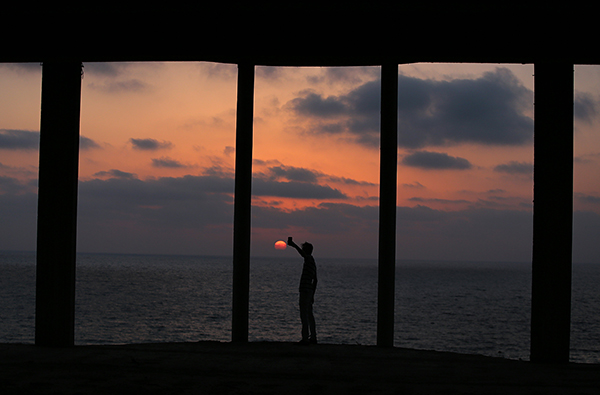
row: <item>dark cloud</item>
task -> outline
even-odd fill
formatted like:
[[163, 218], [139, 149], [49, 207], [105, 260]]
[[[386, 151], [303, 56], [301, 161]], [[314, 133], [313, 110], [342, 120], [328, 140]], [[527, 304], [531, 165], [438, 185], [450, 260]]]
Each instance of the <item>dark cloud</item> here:
[[156, 179], [140, 180], [133, 174], [113, 169], [108, 172], [113, 177], [106, 179], [93, 179], [79, 182], [79, 191], [80, 201], [87, 202], [100, 208], [106, 205], [119, 207], [123, 214], [130, 210], [137, 210], [136, 207], [146, 206], [154, 206], [169, 207], [183, 201], [195, 201], [199, 204], [210, 196], [217, 195], [222, 195], [225, 200], [231, 200], [230, 196], [233, 192], [233, 179], [210, 176], [161, 177]]
[[[349, 185], [376, 186], [377, 184], [365, 181], [360, 181], [345, 177], [339, 177], [325, 174], [315, 170], [307, 169], [302, 167], [288, 166], [283, 165], [277, 161], [277, 166], [269, 166], [266, 173], [254, 173], [254, 179], [262, 179], [269, 182], [285, 180], [294, 183], [298, 183], [317, 184], [319, 181], [327, 183], [333, 183]], [[326, 186], [331, 191], [336, 191], [333, 195], [337, 198], [342, 197], [337, 190]], [[271, 162], [258, 160], [254, 162], [258, 165], [266, 165]]]
[[442, 199], [438, 198], [427, 198], [417, 197], [413, 197], [408, 199], [408, 201], [422, 203], [432, 203], [453, 204], [468, 204], [472, 203], [471, 201], [459, 199], [459, 200]]
[[291, 211], [283, 211], [275, 207], [253, 207], [253, 226], [265, 229], [293, 229], [302, 228], [317, 235], [325, 235], [338, 234], [350, 231], [358, 230], [370, 233], [376, 234], [378, 227], [378, 206], [356, 206], [344, 203], [322, 203], [314, 207], [308, 207]]
[[505, 164], [501, 164], [494, 167], [494, 171], [499, 172], [510, 174], [515, 175], [513, 174], [533, 175], [533, 164], [528, 162], [511, 161]]
[[162, 142], [152, 138], [140, 139], [131, 138], [130, 141], [134, 149], [151, 151], [163, 149], [168, 149], [172, 147], [172, 143], [167, 141], [162, 141]]
[[88, 72], [91, 74], [107, 77], [116, 77], [120, 75], [129, 67], [130, 63], [104, 62], [84, 62], [84, 73]]
[[347, 199], [347, 196], [339, 190], [328, 186], [296, 181], [282, 182], [284, 181], [272, 181], [259, 178], [254, 178], [252, 188], [253, 195], [258, 196], [267, 196], [306, 199]]
[[294, 111], [300, 115], [323, 118], [332, 118], [347, 114], [349, 110], [349, 103], [343, 98], [334, 96], [324, 97], [321, 95], [314, 92], [307, 92], [302, 93], [302, 97], [292, 99], [288, 104]]
[[32, 180], [22, 181], [16, 178], [5, 176], [0, 175], [0, 194], [4, 194], [21, 195], [29, 192], [36, 191], [37, 187], [37, 180]]
[[278, 160], [265, 160], [253, 158], [253, 165], [260, 166], [266, 166], [277, 165], [281, 165], [281, 162]]
[[256, 77], [271, 81], [274, 80], [278, 80], [281, 76], [283, 71], [281, 67], [267, 66], [259, 66], [255, 68]]
[[[38, 131], [14, 130], [8, 129], [0, 129], [0, 149], [15, 150], [39, 150], [40, 132]], [[93, 140], [84, 136], [80, 136], [80, 149], [85, 150], [89, 149], [100, 148], [100, 146]]]
[[[108, 173], [114, 177], [107, 179], [81, 180], [79, 186], [78, 251], [94, 251], [164, 253], [213, 253], [231, 254], [234, 185], [232, 177], [204, 176], [167, 177], [147, 180], [140, 180], [113, 169]], [[470, 207], [460, 210], [448, 211], [432, 209], [424, 205], [397, 208], [397, 227], [398, 259], [436, 259], [514, 261], [529, 261], [531, 254], [532, 230], [532, 210], [495, 209], [483, 207]], [[344, 257], [370, 256], [364, 251], [376, 253], [379, 211], [377, 206], [357, 206], [346, 203], [322, 203], [317, 206], [288, 211], [272, 207], [253, 207], [253, 229], [273, 230], [272, 235], [287, 235], [289, 230], [306, 229], [321, 256]], [[35, 250], [37, 193], [25, 184], [5, 177], [0, 179], [4, 192], [0, 194], [0, 249]], [[574, 211], [574, 261], [598, 262], [597, 235], [600, 231], [600, 215], [590, 212]], [[304, 188], [313, 184], [296, 183]], [[579, 196], [594, 201], [595, 197]], [[266, 242], [253, 237], [254, 242]], [[181, 249], [172, 250], [174, 245]]]
[[86, 150], [100, 148], [100, 145], [98, 144], [93, 140], [89, 138], [82, 136], [80, 138], [80, 149], [82, 150]]
[[284, 178], [290, 181], [307, 182], [312, 183], [317, 182], [318, 176], [316, 172], [303, 168], [294, 167], [290, 166], [276, 166], [268, 168], [271, 174], [275, 179]]
[[138, 178], [136, 174], [134, 173], [125, 172], [115, 169], [110, 169], [112, 170], [98, 172], [93, 175], [96, 177], [100, 177], [105, 178], [103, 177], [122, 179], [136, 179]]
[[[405, 259], [526, 261], [530, 259], [532, 238], [531, 210], [500, 210], [489, 208], [469, 208], [452, 211], [436, 210], [423, 205], [412, 207], [397, 207], [397, 243], [398, 259]], [[290, 211], [283, 211], [273, 207], [253, 207], [253, 228], [273, 229], [273, 234], [284, 234], [295, 229], [305, 229], [311, 236], [316, 248], [321, 247], [320, 254], [341, 257], [349, 256], [348, 250], [357, 256], [362, 256], [372, 243], [376, 244], [378, 239], [371, 237], [378, 234], [378, 206], [358, 206], [342, 203], [324, 203], [317, 206]], [[340, 243], [333, 243], [327, 246], [318, 243], [323, 240], [344, 240]], [[600, 222], [590, 225], [590, 230], [600, 228]]]
[[40, 62], [34, 62], [30, 63], [0, 63], [0, 69], [4, 68], [9, 70], [13, 70], [17, 72], [17, 74], [26, 74], [35, 73], [37, 74], [41, 72], [42, 68]]
[[40, 136], [39, 132], [9, 129], [0, 129], [0, 149], [15, 150], [37, 150], [39, 147], [39, 142]]
[[[475, 143], [489, 145], [523, 145], [531, 142], [533, 137], [533, 120], [526, 114], [532, 110], [533, 92], [522, 85], [510, 70], [498, 67], [494, 72], [488, 72], [476, 79], [458, 79], [447, 81], [426, 80], [400, 75], [398, 84], [399, 136], [399, 146], [407, 148], [421, 148], [429, 146], [446, 146], [464, 143]], [[378, 147], [380, 92], [380, 81], [370, 81], [343, 95], [325, 97], [313, 91], [302, 92], [300, 96], [287, 103], [287, 108], [298, 115], [312, 118], [307, 126], [313, 133], [334, 134], [345, 133], [353, 138], [355, 142], [371, 147]]]
[[187, 166], [176, 160], [171, 159], [167, 157], [163, 157], [156, 159], [152, 158], [152, 165], [153, 167], [164, 168], [183, 168], [187, 167]]
[[398, 225], [397, 236], [399, 253], [403, 258], [416, 259], [453, 259], [458, 256], [462, 260], [525, 261], [530, 260], [533, 229], [530, 210], [499, 210], [488, 208], [470, 208], [454, 211], [435, 210], [424, 206], [410, 207], [398, 207], [397, 221]]
[[575, 193], [574, 196], [579, 201], [587, 203], [596, 205], [600, 205], [600, 197], [592, 195], [589, 195], [581, 193]]
[[428, 146], [443, 146], [461, 143], [476, 143], [490, 145], [521, 145], [531, 142], [533, 137], [533, 120], [525, 114], [533, 108], [533, 92], [523, 86], [509, 70], [504, 68], [498, 68], [493, 72], [487, 72], [477, 79], [458, 79], [447, 81], [421, 80], [399, 75], [399, 144], [404, 147], [417, 148]]
[[329, 176], [322, 177], [326, 180], [332, 182], [350, 185], [372, 186], [377, 186], [378, 184], [365, 181], [359, 181], [357, 180], [344, 177], [340, 177], [328, 175]]
[[403, 182], [402, 187], [406, 188], [417, 189], [426, 189], [426, 187], [420, 183], [416, 181], [410, 184], [408, 183], [404, 183]]
[[142, 79], [129, 77], [132, 75], [140, 75], [139, 70], [148, 69], [153, 70], [162, 67], [161, 63], [151, 62], [146, 63], [122, 62], [84, 62], [84, 77], [91, 77], [93, 82], [86, 83], [87, 88], [106, 94], [143, 93], [153, 90], [152, 85]]
[[595, 118], [599, 111], [598, 106], [598, 101], [593, 98], [592, 95], [584, 93], [578, 93], [575, 95], [574, 106], [574, 114], [575, 118], [583, 121], [589, 124], [591, 124]]
[[406, 166], [415, 167], [427, 170], [442, 170], [446, 169], [461, 170], [471, 169], [472, 165], [468, 160], [458, 157], [453, 157], [445, 153], [422, 151], [418, 151], [402, 157], [401, 164]]
[[318, 75], [312, 75], [307, 77], [307, 82], [312, 85], [325, 84], [334, 84], [339, 82], [348, 83], [359, 83], [366, 79], [372, 80], [374, 76], [377, 77], [380, 73], [380, 67], [364, 66], [366, 67], [328, 67], [324, 69], [322, 74]]
[[235, 153], [235, 147], [231, 146], [226, 146], [223, 152], [225, 156], [229, 157]]
[[100, 85], [93, 83], [88, 84], [88, 87], [91, 89], [100, 91], [112, 94], [117, 93], [130, 92], [139, 93], [144, 92], [150, 89], [150, 86], [144, 82], [138, 79], [127, 79], [129, 80], [115, 81], [107, 81]]

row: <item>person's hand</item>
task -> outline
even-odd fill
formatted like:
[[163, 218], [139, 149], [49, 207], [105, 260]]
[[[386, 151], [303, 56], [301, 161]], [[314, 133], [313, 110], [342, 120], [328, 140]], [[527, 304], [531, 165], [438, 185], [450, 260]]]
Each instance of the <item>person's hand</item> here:
[[292, 236], [288, 237], [287, 244], [290, 245], [293, 243], [292, 237], [290, 237]]

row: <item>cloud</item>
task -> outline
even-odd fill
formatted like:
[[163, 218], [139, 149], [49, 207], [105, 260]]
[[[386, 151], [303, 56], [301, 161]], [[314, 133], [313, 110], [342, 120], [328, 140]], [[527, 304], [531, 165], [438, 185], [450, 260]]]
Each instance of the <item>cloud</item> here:
[[471, 163], [466, 159], [458, 157], [453, 157], [443, 153], [423, 151], [418, 151], [402, 157], [401, 164], [406, 166], [415, 167], [427, 170], [442, 170], [446, 169], [459, 170], [466, 170], [472, 168]]
[[[498, 68], [492, 72], [487, 72], [477, 79], [457, 79], [446, 81], [429, 80], [400, 75], [398, 84], [399, 146], [412, 149], [436, 146], [448, 146], [465, 143], [474, 143], [486, 145], [517, 146], [529, 143], [533, 140], [533, 120], [526, 114], [533, 109], [533, 92], [525, 87], [509, 69]], [[299, 117], [297, 121], [306, 123], [305, 128], [317, 134], [335, 134], [350, 137], [357, 143], [372, 148], [378, 148], [380, 92], [380, 80], [366, 82], [346, 94], [325, 96], [313, 91], [304, 91], [284, 106]]]
[[33, 192], [37, 190], [37, 180], [30, 180], [22, 181], [16, 178], [5, 176], [0, 175], [0, 194], [22, 195], [29, 192]]
[[111, 93], [109, 94], [128, 92], [141, 93], [150, 90], [150, 86], [146, 83], [138, 79], [128, 79], [128, 80], [105, 82], [101, 85], [97, 85], [94, 83], [87, 84], [90, 89], [101, 91], [105, 93]]
[[[104, 185], [107, 192], [111, 191], [113, 187], [118, 187], [119, 190], [137, 191], [140, 198], [156, 197], [167, 198], [170, 196], [190, 197], [191, 198], [207, 193], [233, 193], [233, 179], [210, 176], [197, 176], [188, 175], [181, 177], [161, 177], [156, 179], [140, 180], [134, 177], [128, 177], [103, 181], [97, 180], [84, 181], [83, 185]], [[145, 186], [141, 189], [137, 189], [141, 185]], [[132, 174], [130, 173], [120, 172], [122, 174]], [[93, 191], [99, 191], [95, 187]], [[115, 170], [111, 172], [118, 172]]]
[[315, 134], [350, 136], [356, 143], [373, 148], [379, 147], [379, 119], [380, 85], [379, 81], [369, 81], [348, 93], [343, 95], [326, 97], [311, 90], [306, 90], [300, 93], [298, 97], [289, 101], [284, 107], [304, 120], [309, 119], [308, 123], [305, 127]]
[[398, 227], [397, 231], [398, 249], [401, 259], [451, 259], [470, 260], [519, 261], [525, 262], [531, 258], [532, 227], [531, 210], [499, 210], [488, 208], [470, 208], [454, 211], [435, 210], [421, 205], [414, 207], [398, 207], [397, 214]]
[[[78, 251], [169, 253], [231, 254], [231, 240], [233, 217], [233, 176], [198, 176], [170, 177], [141, 180], [130, 174], [113, 169], [104, 174], [108, 179], [81, 180], [79, 184], [78, 235]], [[436, 210], [423, 205], [412, 207], [397, 206], [397, 227], [398, 259], [437, 259], [516, 261], [529, 261], [531, 254], [532, 228], [531, 210], [516, 210], [473, 207], [452, 211]], [[252, 208], [253, 243], [262, 243], [272, 249], [272, 241], [258, 240], [259, 231], [266, 230], [269, 237], [300, 229], [313, 241], [320, 256], [341, 257], [361, 257], [376, 256], [379, 211], [377, 206], [358, 206], [346, 203], [324, 202], [315, 206], [292, 210], [256, 206]], [[0, 181], [5, 193], [0, 193], [0, 249], [18, 249], [31, 250], [35, 248], [37, 195], [33, 188], [25, 188], [36, 181], [25, 184], [4, 177]], [[574, 261], [598, 262], [597, 234], [600, 230], [600, 216], [592, 212], [575, 211], [574, 216]], [[313, 184], [296, 182], [301, 189]]]
[[347, 199], [347, 196], [339, 190], [328, 186], [296, 181], [282, 182], [284, 181], [272, 181], [259, 178], [253, 178], [252, 193], [255, 196], [264, 196], [281, 197], [303, 199]]
[[349, 110], [349, 103], [343, 98], [334, 96], [324, 97], [317, 93], [310, 91], [303, 91], [302, 96], [291, 100], [288, 104], [297, 114], [307, 116], [322, 118], [331, 118], [347, 114]]
[[576, 199], [582, 202], [588, 203], [596, 205], [600, 205], [600, 197], [592, 195], [589, 195], [581, 193], [575, 193], [574, 196]]
[[315, 85], [324, 83], [333, 84], [340, 82], [345, 83], [359, 83], [365, 79], [365, 78], [371, 80], [381, 72], [379, 67], [366, 66], [364, 67], [328, 67], [324, 69], [324, 74], [317, 76], [308, 76], [307, 81], [311, 84]]
[[[40, 132], [38, 131], [32, 131], [8, 129], [0, 129], [0, 149], [13, 150], [39, 150]], [[80, 149], [85, 150], [97, 148], [101, 147], [93, 140], [84, 136], [80, 136]]]
[[131, 65], [130, 63], [108, 62], [84, 62], [84, 72], [89, 72], [95, 75], [98, 75], [106, 77], [116, 77], [121, 75]]
[[134, 173], [124, 172], [116, 169], [112, 169], [108, 171], [101, 171], [94, 174], [95, 177], [105, 177], [121, 179], [136, 179], [138, 178], [136, 174]]
[[323, 178], [328, 181], [338, 183], [349, 185], [373, 186], [377, 186], [380, 185], [375, 183], [364, 181], [359, 181], [357, 180], [344, 177], [333, 176], [331, 175], [327, 175], [323, 177]]
[[533, 137], [533, 120], [525, 114], [533, 108], [533, 92], [522, 85], [510, 70], [498, 67], [494, 72], [486, 72], [478, 79], [458, 79], [446, 81], [423, 80], [399, 75], [399, 144], [404, 147], [417, 148], [428, 146], [445, 146], [463, 143], [477, 143], [487, 145], [522, 145], [531, 142]]
[[577, 92], [574, 102], [574, 112], [575, 118], [583, 121], [589, 124], [591, 124], [595, 118], [598, 113], [598, 101], [594, 99], [592, 95], [585, 93], [581, 93]]
[[86, 150], [100, 148], [100, 145], [98, 144], [93, 140], [89, 138], [82, 136], [80, 138], [80, 149], [82, 150]]
[[231, 146], [226, 146], [223, 152], [225, 156], [229, 157], [235, 153], [235, 147]]
[[290, 181], [307, 182], [316, 182], [318, 178], [318, 174], [316, 172], [303, 168], [294, 167], [290, 166], [275, 166], [269, 168], [270, 173], [275, 179], [284, 178]]
[[378, 224], [378, 206], [359, 206], [343, 203], [322, 203], [314, 207], [310, 207], [289, 211], [283, 211], [275, 207], [253, 207], [253, 227], [268, 229], [277, 229], [281, 230], [302, 228], [316, 235], [329, 235], [358, 230], [363, 231], [367, 234], [377, 234]]
[[130, 141], [134, 149], [151, 151], [163, 149], [168, 149], [172, 147], [172, 143], [167, 141], [163, 141], [161, 142], [155, 139], [149, 138], [143, 139], [139, 139], [131, 138]]
[[[423, 205], [413, 207], [397, 206], [397, 243], [398, 259], [472, 260], [513, 261], [527, 262], [531, 257], [532, 225], [530, 210], [500, 210], [489, 208], [469, 208], [452, 211], [436, 210]], [[253, 207], [253, 228], [271, 230], [269, 234], [282, 234], [293, 230], [302, 229], [315, 245], [321, 256], [345, 257], [350, 256], [367, 256], [371, 249], [375, 258], [378, 232], [378, 206], [357, 206], [345, 203], [323, 203], [316, 206], [289, 211], [280, 210], [275, 207]], [[600, 226], [600, 222], [590, 228], [595, 229]], [[332, 243], [323, 244], [331, 239]]]
[[[265, 173], [254, 172], [253, 177], [253, 191], [258, 195], [284, 197], [308, 198], [321, 199], [346, 199], [349, 197], [337, 189], [333, 188], [328, 185], [321, 185], [318, 183], [334, 183], [347, 185], [376, 186], [374, 183], [347, 178], [324, 174], [318, 171], [305, 168], [290, 166], [286, 166], [277, 161], [273, 163], [271, 161], [255, 160], [255, 166], [267, 166], [270, 164], [277, 164], [274, 166], [269, 166]], [[305, 192], [300, 192], [301, 188]]]
[[37, 62], [33, 62], [29, 63], [0, 63], [0, 69], [4, 69], [13, 70], [18, 74], [38, 74], [42, 71], [41, 63]]
[[0, 149], [15, 150], [37, 150], [39, 147], [39, 142], [40, 136], [39, 132], [9, 129], [0, 129]]
[[517, 174], [529, 175], [533, 175], [533, 164], [528, 162], [511, 161], [505, 164], [501, 164], [494, 167], [494, 171], [499, 172], [510, 174], [512, 175]]
[[459, 199], [461, 200], [452, 200], [448, 199], [432, 198], [413, 197], [408, 199], [408, 201], [422, 203], [432, 203], [453, 204], [469, 204], [473, 202], [466, 200]]
[[187, 166], [176, 160], [171, 159], [167, 157], [163, 157], [156, 159], [152, 159], [152, 165], [153, 167], [162, 168], [186, 168]]
[[237, 65], [233, 64], [218, 63], [204, 62], [200, 62], [196, 64], [202, 75], [207, 75], [210, 79], [218, 78], [224, 80], [235, 80], [237, 77]]
[[403, 183], [402, 186], [403, 188], [420, 189], [426, 189], [426, 187], [420, 183], [416, 181], [415, 182], [408, 184], [410, 183]]

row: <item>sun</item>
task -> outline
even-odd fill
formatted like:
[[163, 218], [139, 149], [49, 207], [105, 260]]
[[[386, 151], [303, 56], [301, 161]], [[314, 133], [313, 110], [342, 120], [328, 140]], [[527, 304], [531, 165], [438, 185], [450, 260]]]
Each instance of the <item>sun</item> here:
[[276, 242], [275, 243], [274, 245], [275, 249], [282, 250], [286, 249], [287, 245], [285, 241], [280, 240]]

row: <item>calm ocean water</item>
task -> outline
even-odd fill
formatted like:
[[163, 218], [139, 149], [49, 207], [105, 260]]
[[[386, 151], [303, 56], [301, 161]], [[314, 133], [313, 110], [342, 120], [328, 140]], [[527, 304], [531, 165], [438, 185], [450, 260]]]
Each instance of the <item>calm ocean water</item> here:
[[[148, 342], [190, 342], [202, 340], [231, 341], [231, 258], [189, 256], [123, 255], [79, 254], [77, 266], [76, 344], [114, 344]], [[531, 276], [529, 263], [399, 261], [397, 265], [395, 346], [523, 359], [529, 359], [529, 335]], [[377, 293], [377, 260], [349, 260], [321, 259], [317, 257], [319, 284], [316, 296], [315, 311], [320, 343], [375, 345], [376, 341]], [[249, 341], [299, 341], [300, 324], [297, 303], [297, 290], [302, 264], [301, 258], [288, 256], [280, 258], [252, 258], [251, 266]], [[0, 342], [34, 343], [35, 288], [35, 255], [31, 253], [0, 253]], [[574, 264], [573, 285], [571, 360], [575, 362], [600, 363], [600, 265]]]

